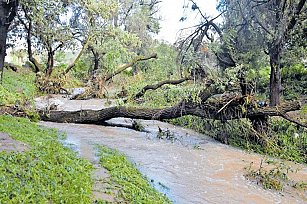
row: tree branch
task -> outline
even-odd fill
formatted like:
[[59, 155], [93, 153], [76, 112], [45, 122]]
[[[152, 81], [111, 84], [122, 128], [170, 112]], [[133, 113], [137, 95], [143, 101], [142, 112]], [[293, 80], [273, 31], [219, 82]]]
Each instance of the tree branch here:
[[188, 80], [192, 80], [192, 77], [184, 77], [186, 78], [182, 78], [177, 80], [169, 80], [161, 81], [156, 84], [150, 85], [148, 85], [142, 88], [142, 90], [135, 95], [135, 98], [139, 98], [143, 96], [144, 96], [145, 92], [149, 90], [155, 90], [163, 86], [164, 85], [168, 84], [177, 85], [184, 82]]
[[111, 79], [115, 76], [123, 71], [128, 68], [132, 66], [138, 62], [141, 61], [145, 61], [151, 59], [155, 59], [157, 58], [157, 54], [156, 53], [149, 56], [145, 57], [144, 56], [140, 56], [136, 57], [133, 61], [127, 64], [124, 64], [117, 67], [117, 71], [116, 69], [113, 73], [111, 73], [105, 76], [105, 81], [107, 81]]
[[63, 74], [66, 75], [73, 67], [74, 69], [74, 67], [84, 52], [87, 48], [90, 41], [92, 37], [93, 36], [89, 36], [84, 44], [82, 48], [75, 59], [74, 60], [65, 70]]

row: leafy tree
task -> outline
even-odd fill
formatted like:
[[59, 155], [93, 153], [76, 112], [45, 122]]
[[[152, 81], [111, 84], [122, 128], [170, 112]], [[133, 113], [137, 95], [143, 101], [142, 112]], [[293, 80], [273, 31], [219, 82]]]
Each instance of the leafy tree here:
[[[304, 41], [303, 29], [306, 22], [305, 14], [306, 12], [305, 0], [272, 0], [268, 1], [248, 0], [238, 0], [234, 1], [226, 0], [220, 0], [217, 7], [221, 13], [219, 16], [211, 19], [202, 14], [199, 8], [193, 0], [189, 0], [193, 3], [191, 8], [200, 12], [203, 19], [203, 21], [194, 32], [189, 37], [191, 42], [188, 47], [194, 45], [194, 50], [199, 46], [205, 37], [215, 45], [213, 49], [220, 65], [225, 68], [244, 64], [244, 68], [253, 67], [257, 67], [264, 62], [268, 61], [271, 67], [270, 76], [270, 105], [274, 106], [280, 104], [281, 86], [281, 75], [282, 59], [285, 55], [285, 51], [289, 49], [293, 43], [295, 38]], [[221, 15], [225, 21], [220, 25], [213, 21]], [[245, 78], [242, 70], [238, 75], [240, 79]]]
[[[282, 60], [285, 50], [287, 50], [291, 41], [293, 42], [294, 37], [303, 37], [302, 35], [295, 35], [295, 33], [301, 33], [304, 27], [299, 25], [306, 21], [306, 19], [302, 18], [304, 13], [306, 13], [306, 0], [275, 0], [269, 1], [247, 0], [239, 0], [235, 1], [223, 0], [219, 2], [218, 8], [224, 12], [225, 25], [228, 29], [232, 28], [237, 33], [243, 33], [243, 36], [237, 35], [241, 38], [236, 39], [233, 44], [241, 43], [241, 49], [246, 45], [247, 52], [251, 50], [255, 53], [255, 49], [262, 50], [269, 56], [269, 61], [271, 69], [270, 78], [270, 105], [274, 106], [280, 104], [281, 82], [281, 72]], [[245, 43], [247, 39], [249, 43]], [[239, 49], [235, 49], [241, 53]]]

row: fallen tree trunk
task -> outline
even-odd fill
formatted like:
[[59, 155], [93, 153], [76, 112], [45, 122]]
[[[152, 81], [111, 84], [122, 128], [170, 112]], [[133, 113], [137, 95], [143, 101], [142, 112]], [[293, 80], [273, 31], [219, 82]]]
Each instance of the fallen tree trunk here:
[[158, 84], [146, 85], [146, 86], [142, 88], [142, 90], [135, 95], [135, 98], [139, 98], [143, 96], [147, 92], [145, 91], [151, 90], [155, 90], [163, 86], [164, 85], [168, 84], [177, 85], [189, 80], [192, 80], [192, 77], [184, 77], [186, 78], [182, 78], [177, 80], [167, 80], [156, 83]]
[[151, 59], [155, 59], [157, 58], [157, 54], [155, 54], [157, 53], [153, 54], [149, 56], [145, 57], [141, 56], [136, 57], [133, 61], [127, 64], [124, 64], [117, 67], [117, 71], [116, 69], [113, 73], [111, 73], [105, 76], [105, 81], [107, 81], [111, 79], [118, 74], [122, 72], [126, 69], [132, 66], [136, 63], [140, 61], [145, 61]]
[[[286, 103], [279, 106], [258, 108], [257, 105], [251, 105], [243, 108], [244, 98], [242, 96], [236, 100], [234, 100], [225, 107], [225, 102], [219, 102], [216, 100], [208, 102], [196, 103], [190, 100], [184, 100], [174, 106], [158, 109], [129, 107], [119, 106], [98, 110], [61, 111], [40, 112], [41, 119], [46, 121], [76, 123], [86, 123], [97, 124], [113, 118], [121, 117], [148, 120], [160, 120], [171, 119], [189, 115], [197, 116], [208, 119], [214, 119], [223, 121], [244, 118], [254, 118], [266, 116], [282, 116], [287, 112], [300, 109], [300, 104], [298, 101]], [[208, 98], [208, 94], [203, 94], [203, 96]], [[221, 111], [220, 111], [222, 107], [224, 109]]]

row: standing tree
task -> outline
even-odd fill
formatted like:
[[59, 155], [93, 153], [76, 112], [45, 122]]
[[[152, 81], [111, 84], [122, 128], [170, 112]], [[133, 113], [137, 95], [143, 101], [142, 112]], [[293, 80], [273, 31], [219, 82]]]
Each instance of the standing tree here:
[[[218, 7], [224, 12], [225, 21], [226, 21], [225, 25], [231, 25], [235, 32], [240, 32], [243, 28], [254, 36], [258, 36], [258, 38], [251, 38], [250, 41], [253, 41], [259, 45], [262, 49], [269, 57], [269, 63], [271, 68], [270, 79], [270, 105], [273, 106], [280, 104], [281, 84], [281, 60], [285, 50], [289, 47], [288, 45], [295, 33], [296, 33], [305, 28], [302, 26], [296, 26], [307, 19], [302, 16], [306, 11], [306, 0], [273, 0], [269, 1], [247, 0], [238, 0], [234, 1], [226, 0], [221, 0]], [[235, 43], [239, 43], [247, 37], [243, 35], [243, 38], [236, 39]], [[246, 50], [252, 50], [256, 47], [250, 46]]]
[[6, 54], [6, 41], [9, 28], [10, 25], [16, 15], [16, 13], [19, 2], [18, 0], [1, 0], [0, 3], [0, 62], [1, 78], [1, 82], [2, 80], [4, 68], [4, 62]]

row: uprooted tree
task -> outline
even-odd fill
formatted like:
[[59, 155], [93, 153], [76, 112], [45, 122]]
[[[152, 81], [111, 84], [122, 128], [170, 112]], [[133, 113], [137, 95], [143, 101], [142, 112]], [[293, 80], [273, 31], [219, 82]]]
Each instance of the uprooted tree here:
[[42, 120], [57, 122], [80, 123], [85, 123], [98, 124], [110, 119], [120, 117], [149, 120], [161, 120], [177, 118], [187, 115], [197, 116], [202, 118], [218, 120], [224, 121], [236, 119], [246, 118], [250, 119], [255, 129], [260, 132], [265, 132], [268, 124], [267, 118], [271, 116], [280, 116], [288, 120], [304, 127], [307, 127], [307, 125], [299, 123], [300, 122], [290, 118], [287, 114], [287, 112], [300, 109], [301, 103], [297, 101], [285, 103], [278, 106], [270, 107], [259, 107], [257, 103], [253, 100], [251, 96], [243, 96], [239, 93], [235, 94], [226, 94], [216, 98], [215, 95], [219, 93], [214, 84], [210, 82], [205, 84], [206, 88], [198, 94], [198, 100], [193, 99], [190, 97], [181, 101], [174, 106], [157, 109], [147, 108], [142, 108], [119, 106], [111, 107], [99, 110], [60, 111], [41, 111], [40, 114]]

